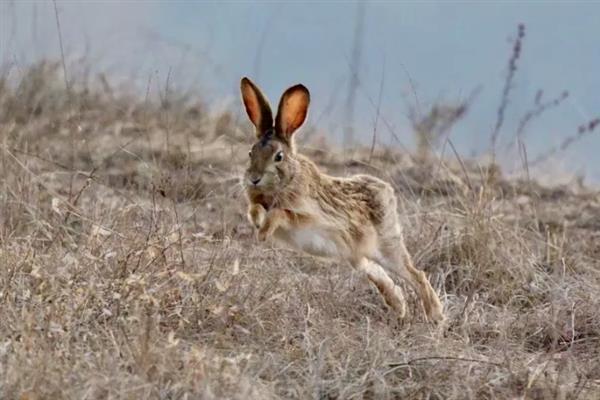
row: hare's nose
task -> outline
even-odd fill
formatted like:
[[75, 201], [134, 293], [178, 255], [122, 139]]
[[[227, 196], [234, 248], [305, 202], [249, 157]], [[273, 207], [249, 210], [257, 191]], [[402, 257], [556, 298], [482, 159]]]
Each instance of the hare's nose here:
[[261, 178], [262, 177], [254, 178], [256, 177], [252, 177], [251, 179], [250, 177], [250, 180], [253, 185], [257, 185], [260, 182]]

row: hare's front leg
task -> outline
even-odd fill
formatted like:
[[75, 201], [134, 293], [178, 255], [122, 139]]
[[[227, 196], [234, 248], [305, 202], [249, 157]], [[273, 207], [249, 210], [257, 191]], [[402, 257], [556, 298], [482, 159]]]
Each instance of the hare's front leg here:
[[258, 235], [258, 241], [264, 241], [271, 236], [272, 236], [276, 229], [281, 226], [286, 224], [288, 219], [287, 215], [285, 211], [281, 209], [272, 209], [266, 213], [266, 216], [263, 225], [259, 228]]
[[248, 208], [248, 218], [251, 224], [257, 229], [262, 228], [264, 224], [266, 219], [267, 213], [266, 209], [259, 203], [251, 203]]

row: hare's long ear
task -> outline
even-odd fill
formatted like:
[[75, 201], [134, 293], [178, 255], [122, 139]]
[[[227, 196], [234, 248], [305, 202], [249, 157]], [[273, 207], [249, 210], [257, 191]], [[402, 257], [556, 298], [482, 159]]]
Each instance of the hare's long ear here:
[[244, 105], [249, 118], [256, 128], [256, 134], [259, 139], [262, 135], [273, 127], [273, 122], [272, 111], [266, 98], [255, 84], [248, 78], [244, 77], [241, 81], [241, 92]]
[[282, 96], [279, 105], [275, 125], [276, 132], [289, 142], [291, 142], [292, 135], [304, 122], [306, 118], [310, 101], [310, 95], [308, 90], [305, 86], [298, 84], [287, 89]]

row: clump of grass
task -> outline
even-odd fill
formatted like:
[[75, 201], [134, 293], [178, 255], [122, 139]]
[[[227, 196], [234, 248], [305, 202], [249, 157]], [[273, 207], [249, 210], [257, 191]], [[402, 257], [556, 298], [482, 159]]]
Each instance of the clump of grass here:
[[412, 127], [417, 139], [416, 148], [417, 157], [422, 160], [430, 159], [432, 150], [438, 149], [441, 145], [446, 134], [458, 121], [464, 117], [468, 109], [468, 103], [465, 102], [457, 105], [449, 104], [437, 104], [433, 105], [426, 115], [422, 116], [413, 109], [410, 113], [410, 118], [412, 122]]

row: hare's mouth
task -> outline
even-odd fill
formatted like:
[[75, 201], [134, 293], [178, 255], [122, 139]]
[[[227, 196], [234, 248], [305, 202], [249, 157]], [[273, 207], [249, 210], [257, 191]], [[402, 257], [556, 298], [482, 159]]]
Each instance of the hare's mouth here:
[[279, 177], [275, 174], [269, 173], [268, 172], [261, 175], [255, 175], [249, 174], [244, 178], [246, 187], [250, 189], [265, 192], [267, 191], [270, 192], [276, 191], [280, 183]]
[[277, 191], [277, 182], [273, 182], [272, 180], [264, 179], [259, 180], [254, 180], [246, 179], [246, 186], [247, 190], [257, 193], [273, 193]]

